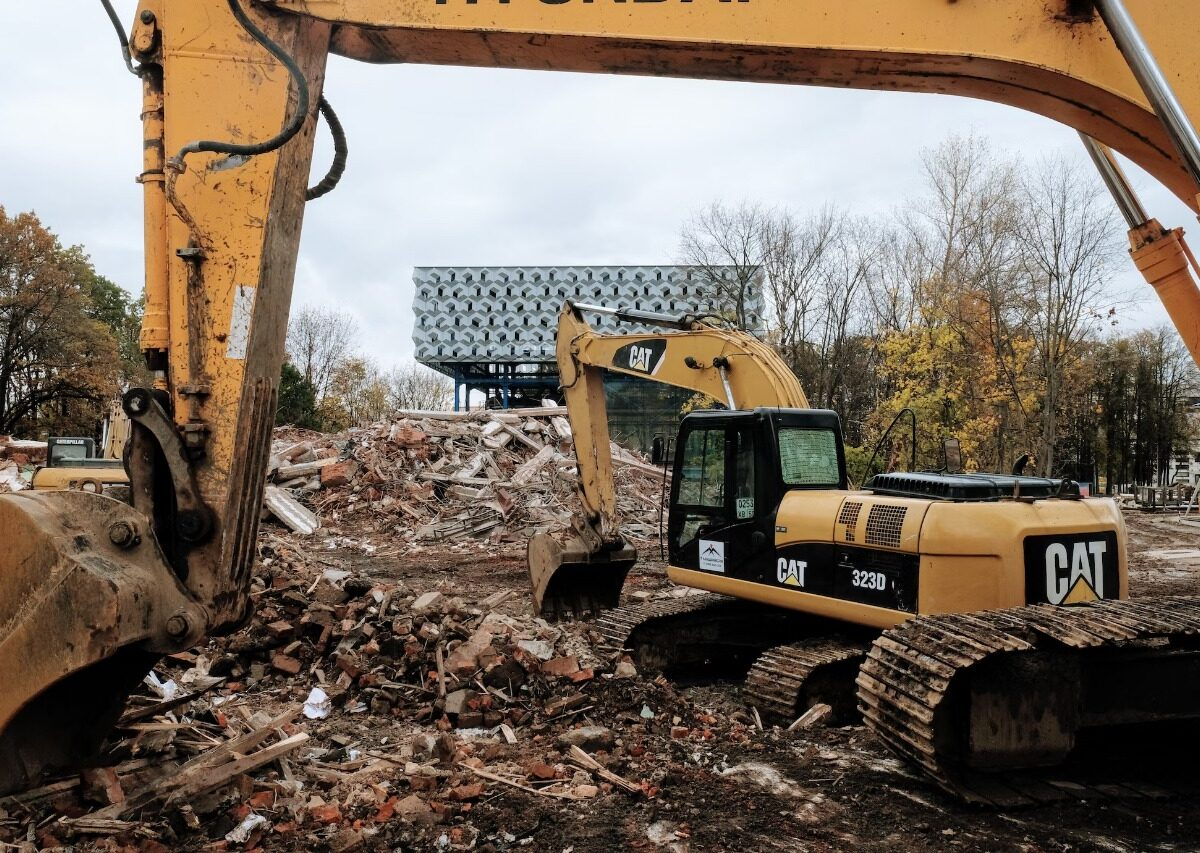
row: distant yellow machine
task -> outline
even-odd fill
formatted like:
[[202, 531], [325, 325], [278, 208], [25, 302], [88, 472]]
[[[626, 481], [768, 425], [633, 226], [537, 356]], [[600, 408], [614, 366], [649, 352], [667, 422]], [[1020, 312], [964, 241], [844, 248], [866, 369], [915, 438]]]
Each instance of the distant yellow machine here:
[[127, 500], [129, 480], [122, 458], [125, 445], [130, 433], [130, 422], [118, 404], [112, 405], [104, 421], [101, 443], [101, 453], [97, 455], [95, 442], [92, 438], [51, 436], [48, 440], [46, 464], [35, 471], [31, 484], [33, 491], [75, 490], [108, 495]]
[[47, 464], [38, 468], [34, 473], [31, 485], [34, 490], [40, 491], [70, 489], [101, 494], [115, 486], [128, 487], [129, 479], [120, 460], [93, 457], [94, 440], [80, 437], [50, 437], [48, 444]]

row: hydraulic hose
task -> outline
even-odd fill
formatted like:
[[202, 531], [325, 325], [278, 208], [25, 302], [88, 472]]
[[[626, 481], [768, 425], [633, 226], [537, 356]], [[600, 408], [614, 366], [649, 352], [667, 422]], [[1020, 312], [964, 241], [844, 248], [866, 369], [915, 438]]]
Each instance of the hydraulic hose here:
[[333, 138], [335, 151], [333, 160], [324, 178], [317, 184], [306, 191], [306, 201], [310, 201], [325, 195], [337, 186], [345, 170], [348, 153], [348, 145], [343, 126], [325, 97], [321, 95], [318, 101], [318, 108], [328, 127]]
[[128, 38], [118, 16], [109, 0], [100, 0], [116, 32], [121, 45], [124, 62], [129, 72], [140, 77], [143, 71], [133, 65]]

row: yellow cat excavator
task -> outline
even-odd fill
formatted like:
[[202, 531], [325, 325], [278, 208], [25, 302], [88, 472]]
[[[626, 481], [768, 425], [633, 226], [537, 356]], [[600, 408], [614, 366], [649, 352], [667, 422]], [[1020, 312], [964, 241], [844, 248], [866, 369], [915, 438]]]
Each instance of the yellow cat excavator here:
[[[748, 673], [745, 691], [753, 708], [789, 722], [817, 702], [829, 703], [843, 719], [860, 703], [867, 718], [895, 737], [930, 738], [931, 760], [945, 788], [966, 797], [1019, 803], [1033, 782], [999, 781], [995, 771], [1063, 762], [1089, 728], [1110, 726], [1113, 700], [1120, 704], [1124, 724], [1142, 726], [1174, 718], [1177, 683], [1197, 661], [1156, 630], [1157, 619], [1197, 612], [1196, 602], [1158, 604], [1154, 620], [1124, 603], [1067, 612], [1052, 607], [1125, 599], [1128, 585], [1123, 518], [1111, 499], [1081, 497], [1077, 484], [1037, 477], [909, 471], [876, 475], [861, 490], [849, 491], [839, 418], [834, 412], [810, 409], [797, 379], [773, 350], [746, 332], [725, 328], [718, 317], [677, 317], [568, 302], [560, 315], [556, 351], [577, 454], [582, 514], [565, 548], [549, 533], [532, 538], [528, 552], [536, 612], [550, 619], [598, 615], [594, 628], [612, 652], [630, 651], [639, 663], [670, 671], [699, 666]], [[621, 587], [637, 556], [619, 535], [603, 380], [606, 370], [707, 394], [728, 408], [688, 414], [679, 428], [666, 529], [671, 581], [717, 594], [618, 607]], [[1127, 640], [1165, 640], [1159, 648], [1103, 641], [1096, 653], [1048, 654], [1044, 626], [1086, 634], [1096, 620], [1122, 622]], [[944, 702], [960, 704], [932, 728], [894, 713], [896, 691], [919, 692], [931, 712]], [[672, 330], [597, 334], [583, 319], [584, 312], [615, 315], [619, 320]], [[997, 663], [978, 653], [982, 636], [999, 645], [1022, 676], [997, 682]], [[1180, 667], [1171, 677], [1148, 684], [1140, 673], [1148, 666]], [[960, 614], [916, 623], [871, 645], [881, 632], [919, 616]], [[1102, 677], [1106, 690], [1085, 696], [1083, 685]], [[962, 737], [964, 742], [951, 752], [936, 741]]]
[[[1191, 118], [1200, 114], [1200, 55], [1193, 49], [1200, 12], [1190, 0], [1058, 0], [1000, 0], [956, 3], [925, 0], [641, 0], [141, 0], [128, 36], [107, 0], [101, 0], [119, 32], [127, 66], [140, 80], [146, 312], [140, 339], [154, 382], [126, 393], [122, 406], [134, 425], [127, 460], [133, 506], [79, 491], [0, 495], [0, 790], [20, 787], [50, 768], [76, 765], [90, 754], [155, 659], [242, 624], [250, 606], [248, 589], [304, 204], [330, 189], [345, 158], [344, 136], [321, 90], [329, 53], [360, 60], [679, 76], [960, 94], [1007, 103], [1062, 121], [1134, 160], [1195, 209], [1200, 180], [1200, 152]], [[996, 663], [998, 684], [1025, 680], [1025, 691], [973, 692], [965, 714], [996, 714], [993, 729], [1023, 721], [1012, 737], [1054, 740], [1064, 714], [1037, 715], [1039, 709], [1065, 704], [1040, 652], [1052, 643], [1065, 672], [1090, 667], [1072, 649], [1116, 653], [1118, 675], [1137, 668], [1127, 652], [1143, 646], [1153, 666], [1139, 670], [1159, 699], [1162, 684], [1194, 660], [1183, 639], [1200, 628], [1195, 601], [1155, 601], [1141, 606], [1113, 601], [1076, 608], [1019, 610], [913, 620], [877, 640], [861, 677], [875, 679], [868, 718], [885, 739], [942, 776], [964, 738], [953, 676], [966, 662]], [[1192, 352], [1200, 352], [1200, 301], [1178, 231], [1167, 230], [1128, 205], [1137, 263], [1161, 295]], [[816, 477], [827, 486], [829, 429], [766, 414], [745, 435], [774, 435], [783, 476]], [[989, 503], [979, 503], [977, 525], [945, 534], [978, 540], [978, 554], [1012, 554], [1019, 529], [990, 525]], [[1097, 520], [1083, 549], [1047, 550], [1045, 558], [1091, 576], [1094, 591], [1111, 598], [1113, 583], [1095, 575]], [[318, 112], [326, 118], [339, 151], [329, 177], [306, 189]], [[1067, 682], [1111, 699], [1105, 712], [1116, 720], [1143, 710], [1127, 690], [1108, 689], [1108, 669]], [[858, 519], [839, 520], [830, 538], [865, 535], [874, 503], [865, 496]], [[960, 595], [991, 605], [1008, 599], [973, 576]], [[1184, 689], [1170, 697], [1180, 717], [1193, 716], [1200, 704]], [[794, 536], [791, 488], [779, 498], [788, 538]], [[719, 554], [679, 569], [708, 578]], [[902, 565], [916, 515], [899, 522]], [[943, 511], [928, 507], [920, 536]], [[1055, 501], [1073, 515], [1090, 503]], [[808, 460], [826, 459], [818, 475], [805, 466]], [[786, 577], [800, 580], [801, 556]], [[1000, 713], [1015, 702], [1030, 713]]]

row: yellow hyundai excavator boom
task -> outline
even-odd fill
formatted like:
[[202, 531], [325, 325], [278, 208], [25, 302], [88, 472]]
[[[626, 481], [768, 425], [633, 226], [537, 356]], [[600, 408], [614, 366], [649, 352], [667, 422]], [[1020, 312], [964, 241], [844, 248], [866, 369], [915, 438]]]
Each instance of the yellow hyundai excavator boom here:
[[[1188, 0], [1066, 0], [1001, 0], [953, 3], [924, 0], [784, 0], [623, 2], [619, 0], [141, 0], [125, 45], [127, 63], [141, 85], [145, 308], [141, 342], [154, 384], [127, 392], [123, 407], [134, 425], [128, 461], [133, 507], [81, 492], [0, 495], [0, 789], [16, 788], [48, 769], [83, 761], [157, 656], [188, 648], [204, 635], [237, 629], [251, 607], [248, 589], [304, 204], [327, 189], [331, 180], [306, 190], [318, 112], [337, 128], [321, 89], [330, 52], [358, 60], [660, 75], [960, 94], [1011, 104], [1065, 122], [1137, 162], [1195, 209], [1200, 170], [1193, 120], [1200, 115], [1200, 56], [1194, 49], [1200, 10]], [[1200, 300], [1177, 232], [1137, 222], [1135, 257], [1151, 282], [1173, 282], [1160, 290], [1193, 354], [1200, 353]]]

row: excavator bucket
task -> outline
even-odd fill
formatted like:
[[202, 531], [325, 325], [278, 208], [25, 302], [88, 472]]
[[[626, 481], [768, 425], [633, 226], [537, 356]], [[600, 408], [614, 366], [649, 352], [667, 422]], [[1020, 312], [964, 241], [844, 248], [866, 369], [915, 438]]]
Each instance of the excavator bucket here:
[[548, 534], [538, 534], [530, 540], [528, 548], [528, 563], [533, 591], [535, 613], [549, 621], [564, 621], [594, 615], [617, 606], [626, 576], [636, 562], [636, 550], [626, 545], [611, 551], [592, 552], [578, 537], [573, 537], [564, 546]]
[[93, 755], [122, 711], [126, 697], [139, 684], [162, 654], [185, 649], [202, 635], [206, 616], [171, 572], [145, 520], [129, 506], [102, 496], [76, 491], [0, 495], [0, 703], [0, 794], [36, 783], [45, 773], [79, 766]]

